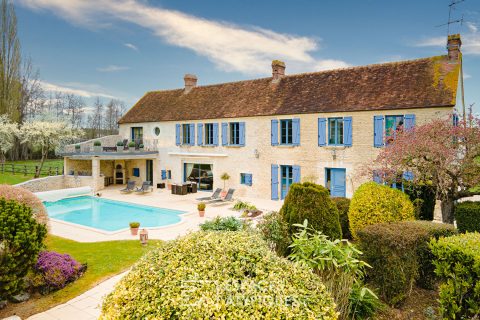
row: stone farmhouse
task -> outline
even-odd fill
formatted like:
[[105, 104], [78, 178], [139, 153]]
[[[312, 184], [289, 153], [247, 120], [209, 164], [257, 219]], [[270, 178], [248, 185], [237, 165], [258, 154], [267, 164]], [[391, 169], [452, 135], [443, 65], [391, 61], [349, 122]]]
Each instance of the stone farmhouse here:
[[[127, 180], [150, 181], [154, 188], [191, 181], [201, 190], [212, 190], [223, 187], [224, 183], [220, 178], [224, 172], [232, 177], [226, 182], [227, 188], [234, 188], [236, 196], [254, 197], [277, 200], [284, 198], [292, 183], [308, 180], [326, 186], [333, 196], [351, 197], [355, 189], [365, 180], [358, 177], [356, 170], [376, 157], [380, 149], [385, 147], [399, 128], [408, 128], [436, 117], [450, 117], [454, 111], [461, 64], [461, 35], [453, 35], [448, 38], [448, 54], [414, 60], [371, 65], [326, 71], [287, 75], [285, 63], [277, 60], [272, 62], [272, 77], [202, 86], [197, 84], [197, 76], [189, 74], [184, 76], [185, 86], [179, 89], [148, 92], [119, 120], [119, 135], [100, 138], [102, 146], [94, 146], [94, 141], [83, 142], [78, 146], [68, 146], [65, 155], [65, 175], [86, 175], [96, 191], [110, 184], [125, 184]], [[115, 145], [119, 141], [132, 142], [130, 148]]]

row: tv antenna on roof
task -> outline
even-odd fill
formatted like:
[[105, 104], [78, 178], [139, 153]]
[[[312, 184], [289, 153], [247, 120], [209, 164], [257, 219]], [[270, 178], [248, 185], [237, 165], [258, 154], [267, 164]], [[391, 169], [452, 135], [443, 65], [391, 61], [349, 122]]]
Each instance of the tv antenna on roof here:
[[466, 1], [464, 0], [451, 0], [451, 2], [449, 5], [449, 11], [448, 18], [448, 22], [437, 26], [438, 27], [447, 26], [447, 36], [450, 35], [450, 25], [454, 24], [459, 23], [462, 25], [464, 20], [464, 16], [462, 15], [463, 16], [459, 19], [452, 20], [452, 11], [455, 10], [455, 6], [460, 3]]

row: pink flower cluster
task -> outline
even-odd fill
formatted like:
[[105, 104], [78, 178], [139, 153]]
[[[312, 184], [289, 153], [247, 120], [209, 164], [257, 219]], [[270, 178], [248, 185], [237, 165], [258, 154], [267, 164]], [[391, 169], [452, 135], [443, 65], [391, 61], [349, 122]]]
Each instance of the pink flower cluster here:
[[39, 255], [37, 262], [35, 266], [35, 270], [42, 275], [46, 287], [51, 290], [56, 290], [64, 287], [69, 283], [74, 281], [85, 271], [86, 267], [67, 254], [62, 254], [51, 251], [42, 251]]

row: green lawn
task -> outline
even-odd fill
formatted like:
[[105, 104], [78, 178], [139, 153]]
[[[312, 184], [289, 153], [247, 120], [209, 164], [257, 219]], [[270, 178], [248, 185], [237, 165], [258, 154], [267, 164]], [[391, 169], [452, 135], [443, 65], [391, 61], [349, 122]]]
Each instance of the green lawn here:
[[87, 270], [83, 276], [75, 282], [60, 290], [45, 296], [37, 296], [24, 303], [18, 304], [9, 304], [7, 308], [0, 310], [0, 318], [15, 314], [23, 318], [25, 318], [33, 314], [44, 311], [56, 305], [61, 304], [73, 298], [90, 289], [102, 281], [126, 270], [130, 267], [146, 252], [160, 245], [161, 241], [150, 240], [148, 246], [143, 247], [138, 240], [115, 241], [88, 243], [82, 243], [50, 235], [46, 239], [46, 245], [48, 250], [56, 251], [62, 253], [68, 253], [81, 263], [87, 263]]
[[[0, 171], [0, 184], [11, 184], [9, 185], [17, 184], [22, 182], [27, 181], [33, 178], [33, 175], [25, 175], [22, 173], [16, 173], [14, 176], [11, 172], [7, 172], [1, 173]], [[44, 164], [44, 169], [49, 167], [53, 167], [52, 168], [56, 167], [63, 168], [63, 159], [47, 159]], [[7, 165], [13, 163], [16, 165], [21, 165], [34, 166], [40, 164], [39, 160], [26, 160], [24, 161], [6, 162]]]

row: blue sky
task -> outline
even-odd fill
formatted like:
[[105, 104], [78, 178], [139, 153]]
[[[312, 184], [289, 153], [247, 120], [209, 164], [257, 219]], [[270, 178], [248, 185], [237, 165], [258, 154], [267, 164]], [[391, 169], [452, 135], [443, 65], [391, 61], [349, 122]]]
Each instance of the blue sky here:
[[[447, 21], [449, 0], [407, 0], [395, 1], [373, 0], [278, 1], [238, 0], [221, 1], [203, 0], [180, 1], [166, 0], [14, 0], [17, 12], [22, 49], [39, 69], [44, 86], [48, 90], [60, 90], [77, 93], [89, 101], [97, 94], [106, 99], [113, 97], [124, 100], [129, 107], [147, 91], [182, 87], [184, 73], [194, 73], [199, 77], [199, 85], [269, 76], [271, 72], [270, 61], [279, 58], [287, 63], [287, 73], [294, 73], [409, 59], [445, 54], [446, 27], [435, 27]], [[480, 112], [480, 0], [467, 0], [456, 6], [452, 16], [457, 19], [464, 15], [464, 24], [451, 27], [451, 32], [461, 32], [463, 40], [466, 104], [476, 103], [475, 111]]]

